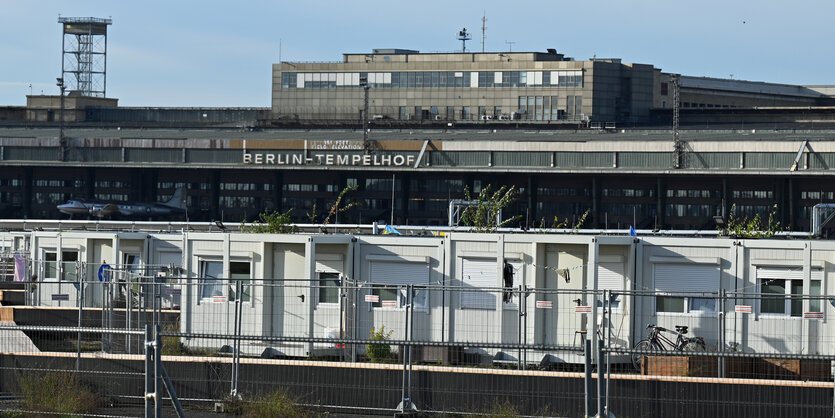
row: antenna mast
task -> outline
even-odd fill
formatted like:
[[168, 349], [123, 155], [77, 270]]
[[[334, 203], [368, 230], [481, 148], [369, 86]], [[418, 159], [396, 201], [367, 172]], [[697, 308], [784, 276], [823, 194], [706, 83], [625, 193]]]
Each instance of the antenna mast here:
[[482, 53], [486, 52], [485, 51], [486, 28], [486, 20], [487, 22], [486, 15], [486, 10], [483, 15], [482, 22]]
[[462, 41], [462, 53], [466, 53], [466, 41], [471, 39], [471, 35], [467, 32], [466, 28], [463, 28], [459, 33], [457, 39]]

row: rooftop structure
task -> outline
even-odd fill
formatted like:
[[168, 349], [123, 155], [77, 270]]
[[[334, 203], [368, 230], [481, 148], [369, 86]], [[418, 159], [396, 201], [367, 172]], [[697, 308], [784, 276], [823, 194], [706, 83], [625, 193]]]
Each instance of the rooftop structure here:
[[94, 97], [106, 97], [106, 64], [107, 42], [107, 26], [113, 23], [111, 19], [88, 17], [59, 17], [58, 22], [62, 24], [63, 29], [62, 44], [62, 57], [61, 76], [69, 90], [70, 94]]

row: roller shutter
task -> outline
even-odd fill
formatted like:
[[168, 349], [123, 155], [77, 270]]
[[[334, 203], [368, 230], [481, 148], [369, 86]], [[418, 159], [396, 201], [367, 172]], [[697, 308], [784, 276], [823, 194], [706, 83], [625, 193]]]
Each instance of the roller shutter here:
[[685, 292], [689, 291], [706, 292], [716, 292], [719, 288], [719, 266], [715, 264], [676, 264], [656, 263], [654, 266], [654, 272], [655, 290], [665, 292]]
[[[498, 267], [495, 258], [466, 258], [462, 260], [462, 271], [461, 282], [464, 287], [473, 287], [477, 288], [490, 287], [494, 288], [499, 286], [497, 275], [497, 271]], [[485, 309], [492, 310], [496, 309], [496, 303], [497, 297], [495, 292], [475, 291], [461, 291], [460, 303], [462, 308]]]

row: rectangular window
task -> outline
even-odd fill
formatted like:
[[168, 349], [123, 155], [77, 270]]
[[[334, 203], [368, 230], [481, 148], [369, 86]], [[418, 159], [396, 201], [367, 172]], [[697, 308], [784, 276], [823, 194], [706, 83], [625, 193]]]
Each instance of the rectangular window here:
[[[62, 251], [61, 256], [61, 273], [60, 280], [73, 282], [77, 281], [78, 275], [77, 269], [78, 253], [77, 251]], [[44, 279], [58, 279], [58, 267], [57, 252], [53, 251], [46, 251], [44, 254]]]
[[240, 281], [241, 301], [244, 302], [249, 302], [251, 299], [251, 263], [248, 261], [243, 262], [237, 261], [235, 262], [230, 262], [230, 279], [235, 279], [229, 281], [229, 301], [235, 301], [236, 299], [238, 284]]
[[708, 294], [718, 292], [719, 284], [719, 264], [705, 263], [654, 263], [653, 268], [654, 289], [662, 294], [656, 297], [656, 313], [713, 313], [717, 311], [718, 304], [716, 299]]
[[420, 286], [426, 286], [429, 281], [429, 265], [425, 262], [408, 261], [398, 259], [397, 261], [373, 260], [370, 267], [370, 280], [372, 284], [372, 294], [378, 296], [379, 300], [373, 303], [371, 307], [386, 308], [402, 308], [408, 305], [407, 285], [414, 285], [412, 299], [415, 310], [426, 311], [428, 304], [428, 291]]
[[341, 284], [339, 273], [329, 273], [321, 272], [317, 274], [319, 275], [318, 302], [328, 304], [338, 304]]
[[372, 303], [372, 307], [377, 308], [398, 308], [398, 291], [397, 287], [385, 285], [374, 284], [372, 287], [372, 295], [377, 296], [378, 300]]
[[[803, 283], [803, 273], [802, 268], [785, 268], [757, 267], [757, 277], [761, 299], [760, 304], [760, 314], [796, 317], [802, 317], [804, 312], [803, 305], [804, 300]], [[821, 269], [813, 269], [809, 289], [809, 296], [820, 296], [823, 273]], [[809, 312], [821, 312], [821, 303], [819, 299], [812, 299], [809, 303]]]
[[201, 276], [198, 281], [200, 287], [199, 292], [201, 299], [211, 299], [215, 297], [223, 297], [223, 281], [221, 278], [223, 274], [223, 264], [220, 260], [216, 261], [203, 260], [200, 264], [200, 274]]

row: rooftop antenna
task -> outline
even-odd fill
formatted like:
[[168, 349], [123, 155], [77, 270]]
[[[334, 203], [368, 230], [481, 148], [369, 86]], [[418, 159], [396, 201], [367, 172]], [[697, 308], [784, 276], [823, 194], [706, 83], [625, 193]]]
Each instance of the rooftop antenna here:
[[482, 19], [482, 53], [486, 52], [485, 51], [486, 28], [486, 22], [487, 20], [486, 15], [486, 11], [482, 12], [484, 13]]
[[509, 52], [512, 52], [512, 45], [516, 43], [517, 42], [507, 41], [506, 39], [505, 43], [509, 46]]
[[459, 33], [457, 39], [462, 41], [462, 53], [466, 53], [466, 41], [471, 39], [471, 35], [467, 32], [466, 28], [463, 28]]

